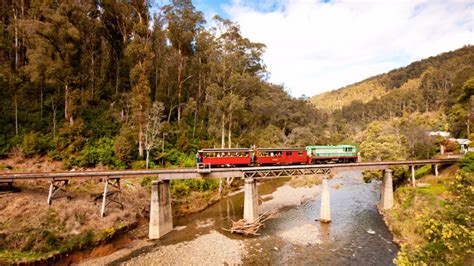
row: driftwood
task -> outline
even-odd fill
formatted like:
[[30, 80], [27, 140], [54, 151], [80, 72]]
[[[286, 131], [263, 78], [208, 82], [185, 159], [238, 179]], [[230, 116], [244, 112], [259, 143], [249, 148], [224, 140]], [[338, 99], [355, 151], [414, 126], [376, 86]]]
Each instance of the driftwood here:
[[230, 220], [232, 221], [232, 225], [230, 229], [222, 228], [223, 230], [228, 231], [232, 233], [242, 234], [247, 236], [250, 235], [260, 235], [258, 232], [260, 228], [264, 226], [264, 222], [269, 219], [273, 217], [276, 213], [277, 211], [275, 210], [271, 210], [273, 211], [268, 211], [262, 214], [257, 218], [255, 222], [251, 223], [250, 223], [243, 219], [236, 221]]

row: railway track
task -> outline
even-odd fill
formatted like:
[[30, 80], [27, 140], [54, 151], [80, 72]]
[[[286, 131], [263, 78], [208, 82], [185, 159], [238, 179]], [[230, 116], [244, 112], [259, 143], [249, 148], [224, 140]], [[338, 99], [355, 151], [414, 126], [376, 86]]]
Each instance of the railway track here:
[[0, 182], [10, 182], [28, 180], [46, 180], [69, 179], [113, 178], [128, 178], [146, 176], [158, 176], [161, 180], [215, 177], [229, 177], [242, 176], [242, 173], [247, 173], [263, 171], [277, 171], [300, 170], [323, 169], [381, 169], [393, 166], [431, 165], [452, 164], [457, 162], [459, 158], [447, 158], [445, 159], [411, 160], [401, 161], [367, 162], [354, 163], [332, 164], [298, 165], [267, 166], [249, 167], [211, 168], [202, 169], [194, 168], [164, 169], [130, 170], [104, 171], [80, 171], [58, 172], [34, 172], [30, 173], [10, 172], [6, 172], [0, 173]]

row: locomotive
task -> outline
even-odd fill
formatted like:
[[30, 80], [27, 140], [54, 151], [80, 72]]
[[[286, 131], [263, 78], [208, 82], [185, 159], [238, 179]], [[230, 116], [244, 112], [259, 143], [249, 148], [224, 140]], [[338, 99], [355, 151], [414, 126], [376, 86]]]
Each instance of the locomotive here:
[[257, 148], [253, 149], [243, 148], [238, 148], [202, 149], [197, 152], [196, 157], [197, 164], [213, 167], [238, 166], [255, 166], [278, 165], [311, 164], [336, 163], [352, 163], [358, 161], [357, 150], [355, 146], [347, 145], [339, 145], [335, 146], [307, 146], [303, 148]]

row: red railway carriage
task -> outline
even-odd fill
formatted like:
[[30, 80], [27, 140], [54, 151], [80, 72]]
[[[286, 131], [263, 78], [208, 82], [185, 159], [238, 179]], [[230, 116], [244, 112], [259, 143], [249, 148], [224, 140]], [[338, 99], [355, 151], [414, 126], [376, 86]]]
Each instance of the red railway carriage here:
[[202, 149], [198, 151], [197, 155], [197, 161], [205, 165], [215, 166], [238, 165], [252, 165], [252, 158], [253, 150], [245, 148], [234, 148], [232, 149]]
[[308, 158], [307, 153], [305, 148], [258, 148], [256, 154], [256, 163], [260, 165], [279, 165], [300, 164], [304, 164], [308, 162]]

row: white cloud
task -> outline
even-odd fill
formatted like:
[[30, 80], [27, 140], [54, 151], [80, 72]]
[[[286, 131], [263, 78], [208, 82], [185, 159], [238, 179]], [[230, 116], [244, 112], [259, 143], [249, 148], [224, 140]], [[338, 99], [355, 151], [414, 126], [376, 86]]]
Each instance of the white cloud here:
[[311, 95], [338, 88], [407, 64], [413, 61], [462, 47], [467, 44], [474, 44], [474, 2], [470, 1], [377, 1], [367, 2], [338, 0], [327, 3], [305, 0], [266, 0], [254, 3], [236, 0], [223, 8], [233, 21], [240, 23], [243, 35], [254, 41], [264, 43], [268, 46], [264, 58], [271, 75], [270, 82], [286, 85], [294, 96]]

